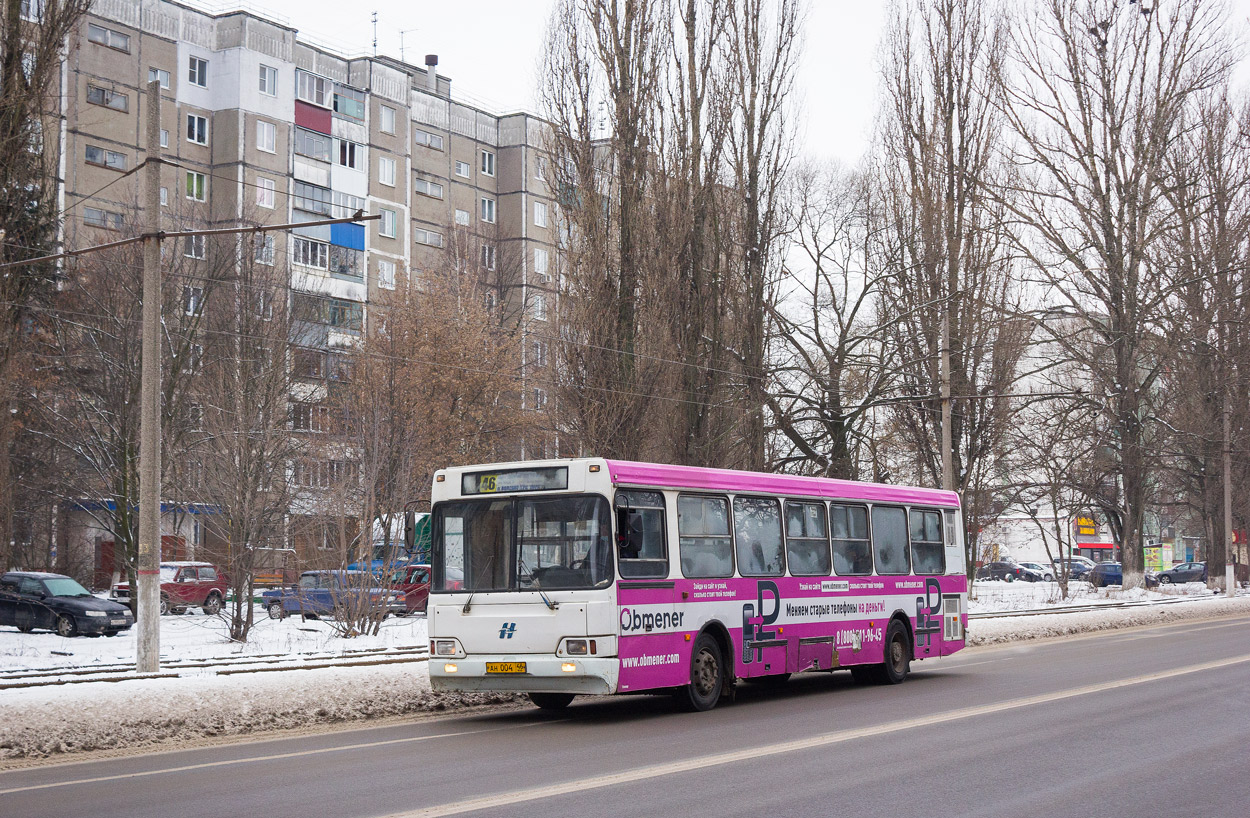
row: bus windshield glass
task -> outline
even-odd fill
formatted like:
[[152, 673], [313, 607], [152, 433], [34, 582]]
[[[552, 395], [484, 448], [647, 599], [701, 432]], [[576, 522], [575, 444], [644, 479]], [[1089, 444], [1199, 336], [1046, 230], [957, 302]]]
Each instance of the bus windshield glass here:
[[522, 499], [494, 498], [440, 504], [435, 510], [434, 591], [485, 591], [583, 589], [607, 587], [614, 578], [611, 544], [611, 513], [606, 499], [596, 494]]

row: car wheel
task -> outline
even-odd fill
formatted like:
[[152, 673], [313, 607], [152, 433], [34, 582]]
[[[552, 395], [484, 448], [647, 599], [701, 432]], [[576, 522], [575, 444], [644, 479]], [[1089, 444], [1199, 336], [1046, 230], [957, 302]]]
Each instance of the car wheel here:
[[56, 620], [56, 630], [58, 634], [63, 637], [72, 637], [77, 635], [77, 627], [73, 617], [61, 613]]
[[1159, 582], [1162, 584], [1172, 584], [1172, 578], [1167, 575], [1161, 575], [1159, 578]]
[[119, 631], [107, 631], [103, 634], [107, 637], [114, 637], [118, 635]]
[[574, 694], [560, 693], [542, 693], [534, 692], [528, 694], [531, 701], [538, 707], [544, 710], [553, 711], [557, 711], [562, 710], [568, 706], [574, 698]]
[[17, 628], [22, 633], [31, 633], [33, 630], [33, 626], [27, 625], [18, 625]]
[[1012, 582], [1015, 578], [1013, 574], [1007, 573], [1003, 575], [1004, 581], [1008, 582]]
[[721, 695], [725, 681], [725, 671], [722, 654], [718, 644], [709, 634], [703, 632], [695, 641], [691, 656], [689, 684], [678, 689], [677, 696], [679, 703], [686, 709], [693, 711], [706, 711], [715, 707]]
[[1055, 578], [1053, 574], [1047, 574], [1045, 575], [1044, 576], [1044, 581], [1051, 582], [1055, 581]]
[[219, 613], [222, 607], [222, 601], [219, 595], [214, 593], [209, 595], [205, 601], [203, 608], [204, 613], [211, 616]]
[[270, 619], [275, 619], [279, 620], [285, 618], [285, 613], [282, 604], [279, 602], [271, 602], [267, 607], [267, 611]]
[[898, 684], [905, 680], [909, 672], [911, 655], [911, 645], [905, 627], [897, 620], [892, 620], [886, 631], [885, 650], [882, 664], [877, 668], [876, 679], [880, 684]]
[[159, 614], [163, 616], [170, 614], [170, 601], [168, 596], [162, 593], [160, 596], [159, 607]]

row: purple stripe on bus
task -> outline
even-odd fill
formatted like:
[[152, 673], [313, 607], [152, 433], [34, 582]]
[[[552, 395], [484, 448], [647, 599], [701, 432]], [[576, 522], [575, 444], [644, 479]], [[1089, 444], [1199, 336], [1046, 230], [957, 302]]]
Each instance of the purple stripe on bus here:
[[934, 505], [958, 508], [959, 500], [956, 493], [943, 490], [875, 484], [803, 476], [776, 474], [612, 460], [607, 460], [607, 465], [614, 484], [695, 490], [770, 493], [814, 497], [840, 498], [868, 501]]

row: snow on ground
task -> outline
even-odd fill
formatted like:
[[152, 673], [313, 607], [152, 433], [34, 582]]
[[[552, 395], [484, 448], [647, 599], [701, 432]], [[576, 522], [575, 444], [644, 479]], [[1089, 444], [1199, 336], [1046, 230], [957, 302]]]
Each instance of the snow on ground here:
[[1070, 581], [1068, 598], [1063, 598], [1058, 582], [989, 581], [980, 579], [972, 585], [969, 597], [969, 613], [976, 614], [1012, 611], [1122, 603], [1129, 601], [1138, 602], [1190, 598], [1210, 597], [1214, 595], [1202, 582], [1164, 585], [1149, 589], [1141, 588], [1123, 592], [1119, 586], [1097, 589], [1085, 581]]
[[[199, 614], [161, 618], [162, 662], [220, 658], [233, 659], [270, 654], [290, 671], [217, 675], [210, 669], [184, 670], [178, 677], [0, 690], [0, 761], [90, 750], [152, 746], [178, 747], [204, 738], [451, 709], [516, 699], [509, 694], [450, 694], [431, 691], [426, 662], [294, 670], [327, 654], [347, 656], [361, 650], [396, 649], [426, 644], [425, 618], [386, 619], [377, 635], [347, 639], [336, 636], [326, 622], [259, 618], [247, 645], [228, 642], [224, 620]], [[1158, 591], [1084, 590], [1069, 600], [1059, 600], [1053, 583], [980, 582], [975, 585], [971, 610], [980, 613], [1148, 600], [1180, 595], [1188, 599], [1184, 603], [1026, 616], [978, 618], [969, 623], [969, 645], [981, 645], [1183, 620], [1250, 613], [1250, 594], [1233, 599], [1214, 596], [1199, 584]], [[111, 638], [64, 638], [48, 633], [23, 634], [0, 627], [0, 671], [134, 664], [135, 632]]]

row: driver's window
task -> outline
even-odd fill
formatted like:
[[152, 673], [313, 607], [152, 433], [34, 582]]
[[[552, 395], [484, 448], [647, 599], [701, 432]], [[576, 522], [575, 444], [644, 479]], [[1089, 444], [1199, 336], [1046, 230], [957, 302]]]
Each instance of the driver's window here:
[[37, 579], [31, 578], [21, 578], [20, 583], [20, 593], [28, 595], [38, 595], [44, 592], [41, 582]]
[[637, 491], [618, 491], [615, 500], [615, 511], [617, 534], [617, 547], [621, 576], [625, 578], [635, 577], [656, 578], [668, 576], [668, 559], [664, 518], [664, 496], [659, 492]]
[[318, 584], [316, 575], [305, 575], [300, 578], [299, 584], [302, 589], [311, 589], [316, 588]]

